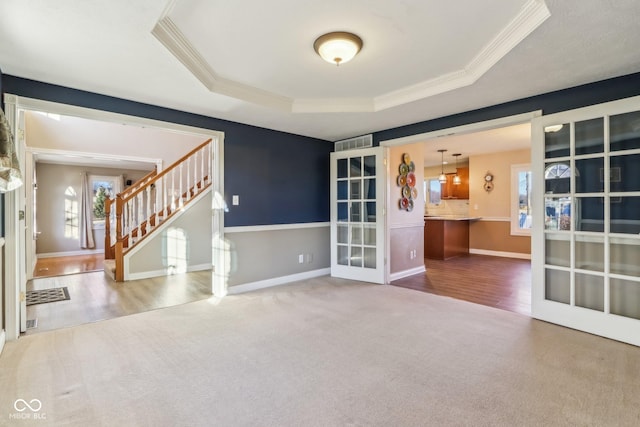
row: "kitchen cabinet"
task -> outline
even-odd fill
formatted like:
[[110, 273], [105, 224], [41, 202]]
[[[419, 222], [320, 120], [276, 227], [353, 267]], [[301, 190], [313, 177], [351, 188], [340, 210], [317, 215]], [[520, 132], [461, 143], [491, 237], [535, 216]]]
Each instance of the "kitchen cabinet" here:
[[446, 174], [447, 179], [446, 183], [441, 184], [441, 199], [469, 199], [469, 167], [463, 167], [461, 168], [457, 168], [457, 172], [461, 179], [461, 183], [458, 185], [453, 184], [453, 180], [455, 173]]
[[424, 240], [424, 248], [425, 258], [444, 260], [469, 253], [469, 224], [470, 218], [460, 218], [450, 219], [442, 217], [425, 217]]

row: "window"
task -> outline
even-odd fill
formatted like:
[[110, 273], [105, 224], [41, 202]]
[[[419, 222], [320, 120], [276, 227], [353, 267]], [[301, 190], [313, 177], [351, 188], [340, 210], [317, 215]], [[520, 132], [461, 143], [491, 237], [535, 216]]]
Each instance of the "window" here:
[[511, 235], [530, 235], [532, 219], [531, 200], [532, 196], [531, 185], [532, 181], [530, 164], [511, 165]]
[[103, 228], [106, 217], [105, 203], [107, 198], [114, 198], [116, 194], [122, 191], [122, 176], [104, 176], [90, 175], [90, 187], [92, 192], [93, 204], [92, 212], [94, 228]]
[[65, 238], [75, 239], [79, 239], [79, 210], [77, 193], [73, 187], [69, 186], [65, 191], [65, 230], [64, 234]]
[[426, 202], [430, 205], [439, 205], [441, 202], [441, 184], [437, 178], [430, 178], [424, 180], [424, 194], [427, 195], [428, 193], [428, 197], [425, 197]]

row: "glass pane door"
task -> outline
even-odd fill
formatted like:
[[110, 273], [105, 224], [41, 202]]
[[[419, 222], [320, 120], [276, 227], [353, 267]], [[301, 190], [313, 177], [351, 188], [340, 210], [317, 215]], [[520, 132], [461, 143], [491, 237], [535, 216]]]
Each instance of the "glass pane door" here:
[[332, 272], [333, 276], [384, 284], [384, 236], [383, 199], [385, 172], [382, 161], [382, 147], [339, 152], [331, 154], [331, 208]]
[[534, 296], [532, 302], [532, 312], [535, 317], [616, 339], [640, 345], [640, 226], [640, 97], [534, 119], [534, 143], [532, 156], [537, 170], [534, 193], [538, 203], [544, 207], [535, 227], [537, 236], [533, 241], [532, 264], [534, 271]]

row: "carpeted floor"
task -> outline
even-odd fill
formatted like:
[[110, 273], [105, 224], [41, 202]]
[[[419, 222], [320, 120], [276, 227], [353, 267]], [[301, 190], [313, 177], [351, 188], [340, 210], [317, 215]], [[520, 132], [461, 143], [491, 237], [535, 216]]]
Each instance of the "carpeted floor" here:
[[[556, 426], [564, 425], [640, 426], [640, 348], [540, 322], [522, 315], [407, 289], [324, 278], [216, 300], [203, 301], [26, 337], [7, 344], [0, 358], [0, 425], [137, 426]], [[42, 406], [37, 414], [47, 419], [16, 419], [14, 401], [38, 399]]]

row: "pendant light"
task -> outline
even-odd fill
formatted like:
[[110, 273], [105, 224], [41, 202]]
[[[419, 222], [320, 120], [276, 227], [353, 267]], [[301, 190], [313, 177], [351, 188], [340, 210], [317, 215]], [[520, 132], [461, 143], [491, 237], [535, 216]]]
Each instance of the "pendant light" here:
[[443, 149], [436, 150], [441, 153], [441, 173], [438, 179], [440, 181], [439, 182], [443, 184], [447, 182], [447, 178], [445, 174], [443, 169], [444, 167], [444, 157], [443, 159], [444, 153], [448, 150], [444, 149]]
[[459, 175], [458, 174], [458, 170], [457, 165], [458, 157], [462, 154], [460, 153], [456, 153], [451, 155], [455, 157], [456, 172], [454, 177], [453, 178], [453, 184], [456, 185], [460, 185], [461, 183], [461, 179]]

